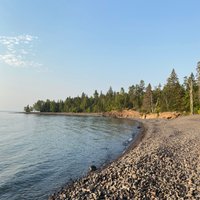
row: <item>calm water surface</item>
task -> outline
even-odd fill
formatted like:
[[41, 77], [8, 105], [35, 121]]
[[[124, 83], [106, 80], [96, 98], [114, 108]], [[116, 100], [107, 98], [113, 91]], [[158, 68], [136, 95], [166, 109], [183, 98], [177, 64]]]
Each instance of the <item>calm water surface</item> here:
[[87, 173], [89, 166], [94, 165], [99, 166], [116, 158], [119, 154], [123, 152], [130, 139], [137, 133], [136, 126], [133, 121], [129, 120], [118, 119], [99, 117], [49, 116], [30, 115], [11, 113], [0, 113], [0, 200], [40, 200], [47, 199], [48, 196], [72, 179], [78, 178]]

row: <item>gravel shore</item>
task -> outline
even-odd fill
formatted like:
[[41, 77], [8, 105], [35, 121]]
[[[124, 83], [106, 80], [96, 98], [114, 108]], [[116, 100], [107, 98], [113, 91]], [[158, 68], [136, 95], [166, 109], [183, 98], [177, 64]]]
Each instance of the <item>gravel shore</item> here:
[[125, 154], [105, 168], [95, 172], [90, 173], [89, 175], [67, 186], [58, 193], [48, 198], [52, 200], [77, 199], [114, 199], [167, 199], [200, 199], [200, 116], [189, 116], [187, 117], [181, 117], [171, 120], [158, 119], [146, 120], [138, 120], [143, 123], [145, 131], [143, 139], [141, 140], [139, 144], [133, 144], [132, 148]]

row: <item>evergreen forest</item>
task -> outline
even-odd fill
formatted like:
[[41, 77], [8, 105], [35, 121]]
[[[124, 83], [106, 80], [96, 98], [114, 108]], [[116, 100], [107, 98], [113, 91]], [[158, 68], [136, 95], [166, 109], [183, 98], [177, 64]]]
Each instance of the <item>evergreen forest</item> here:
[[24, 109], [25, 112], [37, 111], [42, 112], [70, 112], [79, 113], [84, 112], [89, 113], [104, 112], [108, 112], [114, 110], [120, 111], [126, 109], [133, 109], [133, 110], [145, 113], [156, 113], [170, 111], [174, 111], [188, 113], [200, 113], [200, 62], [198, 62], [195, 76], [192, 72], [189, 76], [184, 77], [183, 84], [180, 84], [179, 79], [174, 69], [172, 71], [167, 80], [166, 84], [162, 86], [160, 84], [156, 87], [152, 88], [151, 84], [145, 85], [145, 83], [142, 79], [138, 84], [133, 85], [129, 87], [127, 92], [122, 88], [118, 91], [113, 91], [112, 87], [104, 94], [95, 90], [93, 96], [89, 96], [84, 93], [81, 94], [81, 96], [73, 97], [67, 97], [64, 101], [60, 100], [56, 101], [47, 99], [46, 101], [42, 100], [39, 100], [31, 106], [27, 105]]

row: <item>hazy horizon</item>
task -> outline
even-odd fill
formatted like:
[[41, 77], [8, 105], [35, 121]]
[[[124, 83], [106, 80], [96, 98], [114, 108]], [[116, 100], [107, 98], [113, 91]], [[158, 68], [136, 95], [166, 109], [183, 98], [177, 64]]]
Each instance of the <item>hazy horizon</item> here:
[[38, 0], [30, 1], [2, 0], [0, 4], [0, 24], [2, 28], [0, 32], [0, 110], [17, 111], [22, 111], [25, 105], [34, 103], [39, 99], [64, 99], [69, 96], [77, 96], [84, 92], [90, 96], [96, 90], [106, 92], [111, 85], [114, 90], [120, 90], [121, 86], [127, 91], [129, 86], [144, 80], [146, 84], [151, 83], [153, 87], [164, 83], [174, 67], [181, 82], [184, 76], [188, 76], [191, 72], [195, 72], [196, 65], [200, 58], [200, 15], [199, 10], [200, 2], [196, 0], [186, 1], [172, 1], [162, 2], [157, 0], [149, 1], [128, 1], [124, 2], [111, 0], [95, 1], [88, 0], [84, 1], [54, 1], [42, 2]]

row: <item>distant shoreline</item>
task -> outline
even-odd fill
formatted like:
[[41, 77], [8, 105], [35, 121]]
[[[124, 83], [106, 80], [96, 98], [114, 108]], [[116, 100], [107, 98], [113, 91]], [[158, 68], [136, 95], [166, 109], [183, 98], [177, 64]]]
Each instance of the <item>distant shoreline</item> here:
[[122, 118], [127, 119], [136, 119], [134, 120], [141, 119], [174, 119], [182, 115], [180, 114], [182, 113], [174, 112], [167, 112], [155, 113], [151, 113], [147, 114], [138, 112], [130, 109], [131, 110], [125, 110], [119, 111], [115, 110], [107, 112], [76, 112], [78, 113], [72, 112], [14, 112], [17, 113], [30, 114], [41, 115], [45, 115], [70, 116], [83, 116], [104, 117]]
[[30, 114], [37, 115], [49, 115], [64, 116], [89, 116], [93, 117], [91, 116], [100, 117], [105, 115], [102, 113], [73, 113], [69, 112], [71, 113], [61, 112], [27, 112], [29, 113], [25, 112], [15, 112], [18, 113], [25, 114], [30, 115], [28, 114], [32, 115]]

